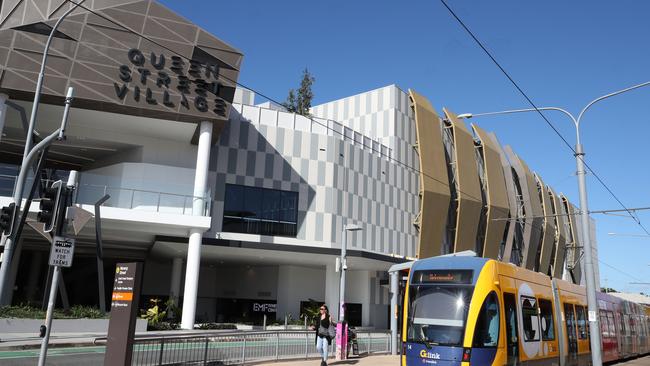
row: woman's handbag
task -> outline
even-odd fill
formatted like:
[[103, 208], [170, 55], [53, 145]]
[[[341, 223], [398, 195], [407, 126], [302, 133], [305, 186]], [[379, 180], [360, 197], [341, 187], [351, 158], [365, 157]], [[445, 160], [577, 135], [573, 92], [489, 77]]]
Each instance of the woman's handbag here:
[[328, 329], [328, 334], [330, 338], [335, 338], [336, 336], [336, 326], [334, 324], [330, 324], [330, 325]]

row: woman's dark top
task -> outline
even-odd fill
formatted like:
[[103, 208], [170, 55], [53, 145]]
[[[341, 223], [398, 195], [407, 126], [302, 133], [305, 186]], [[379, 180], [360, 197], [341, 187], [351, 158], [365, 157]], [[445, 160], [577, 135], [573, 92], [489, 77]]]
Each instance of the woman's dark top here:
[[328, 344], [331, 344], [332, 336], [331, 338], [327, 332], [326, 334], [328, 335], [322, 336], [318, 334], [320, 327], [324, 327], [326, 330], [330, 328], [329, 327], [331, 323], [330, 315], [326, 315], [323, 319], [319, 317], [319, 321], [316, 328], [316, 338], [320, 337], [322, 338], [326, 338], [328, 342]]

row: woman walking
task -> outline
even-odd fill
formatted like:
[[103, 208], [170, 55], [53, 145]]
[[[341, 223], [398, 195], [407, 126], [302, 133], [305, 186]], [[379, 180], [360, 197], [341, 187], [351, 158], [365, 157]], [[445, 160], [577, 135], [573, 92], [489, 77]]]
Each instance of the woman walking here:
[[318, 351], [322, 358], [321, 366], [326, 366], [328, 357], [329, 344], [331, 344], [332, 336], [331, 337], [330, 327], [333, 327], [334, 322], [333, 324], [327, 307], [324, 303], [320, 308], [320, 315], [316, 330], [316, 346]]

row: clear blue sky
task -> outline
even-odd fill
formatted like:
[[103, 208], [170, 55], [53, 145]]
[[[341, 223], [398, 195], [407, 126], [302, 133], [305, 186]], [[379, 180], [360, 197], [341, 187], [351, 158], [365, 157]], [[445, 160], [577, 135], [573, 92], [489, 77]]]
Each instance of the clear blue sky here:
[[[306, 67], [315, 75], [315, 105], [395, 83], [405, 90], [412, 88], [428, 97], [437, 110], [445, 106], [458, 113], [495, 111], [530, 106], [438, 1], [395, 2], [391, 1], [206, 1], [162, 0], [164, 4], [242, 51], [245, 56], [239, 81], [278, 100], [284, 100], [288, 89], [296, 86], [302, 69]], [[546, 1], [542, 2], [449, 0], [450, 5], [538, 106], [562, 107], [577, 115], [585, 104], [597, 97], [650, 79], [649, 1]], [[647, 141], [650, 130], [650, 86], [599, 103], [584, 116], [582, 130], [587, 162], [628, 207], [650, 206]], [[578, 204], [575, 161], [570, 151], [538, 115], [531, 113], [512, 116], [474, 118], [472, 122], [496, 132], [502, 144], [509, 144], [546, 182]], [[595, 215], [600, 256], [601, 284], [631, 292], [650, 292], [650, 286], [629, 285], [637, 281], [650, 282], [650, 237], [609, 236], [609, 231], [624, 234], [645, 234], [630, 218]], [[593, 177], [588, 176], [590, 210], [621, 208]], [[567, 118], [557, 113], [548, 113], [548, 117], [571, 144], [575, 143], [575, 131]], [[650, 231], [650, 211], [639, 213], [640, 220]]]

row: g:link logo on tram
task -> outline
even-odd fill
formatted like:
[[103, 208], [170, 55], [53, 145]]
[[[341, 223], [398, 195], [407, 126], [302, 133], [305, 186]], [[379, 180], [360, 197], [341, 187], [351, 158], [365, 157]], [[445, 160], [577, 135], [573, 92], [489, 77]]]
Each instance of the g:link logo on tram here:
[[435, 353], [429, 352], [426, 350], [424, 349], [420, 351], [420, 354], [419, 354], [421, 358], [432, 359], [438, 360], [440, 359], [440, 355], [439, 353]]

